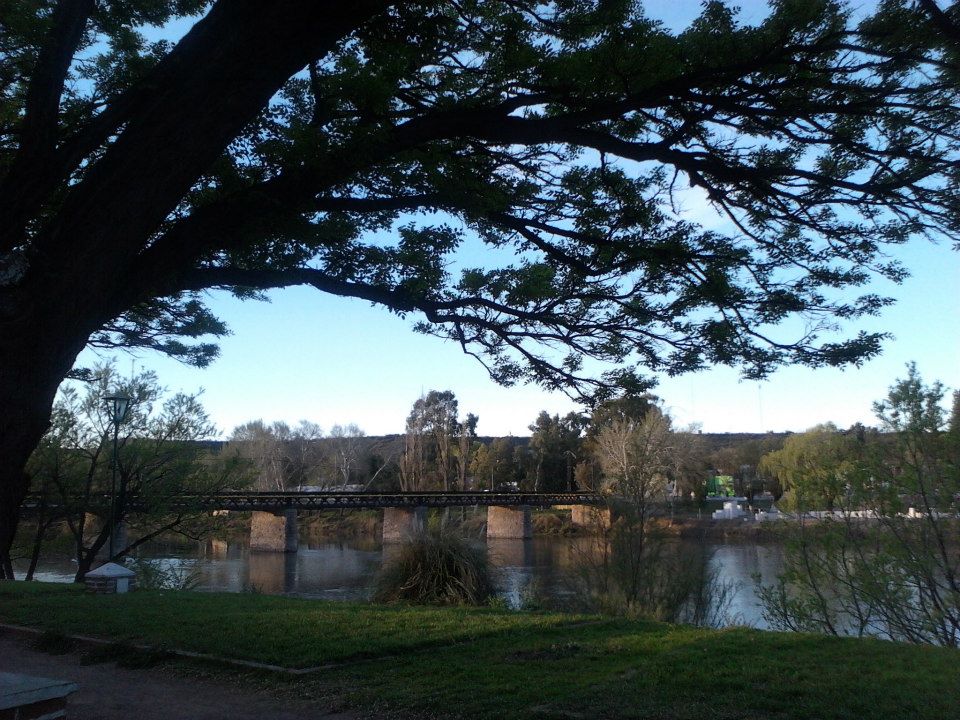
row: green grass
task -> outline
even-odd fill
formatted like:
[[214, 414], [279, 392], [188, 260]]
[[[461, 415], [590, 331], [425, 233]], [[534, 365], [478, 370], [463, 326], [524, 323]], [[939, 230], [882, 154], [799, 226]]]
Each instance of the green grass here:
[[392, 607], [344, 604], [252, 595], [158, 592], [139, 592], [126, 596], [90, 596], [70, 587], [0, 582], [0, 620], [62, 633], [77, 632], [300, 667], [348, 661], [292, 683], [291, 693], [311, 695], [333, 693], [353, 706], [420, 716], [456, 716], [476, 718], [670, 718], [696, 720], [736, 718], [952, 718], [960, 716], [960, 652], [946, 649], [908, 646], [875, 640], [838, 639], [740, 629], [712, 631], [658, 624], [551, 614], [529, 614], [485, 609]]
[[163, 591], [139, 591], [126, 595], [90, 595], [77, 585], [0, 582], [0, 621], [66, 634], [83, 634], [126, 642], [143, 643], [295, 668], [309, 667], [365, 657], [390, 655], [509, 633], [531, 633], [547, 627], [581, 621], [584, 617], [561, 615], [524, 615], [504, 610], [465, 608], [411, 608], [398, 606], [328, 602], [265, 595]]

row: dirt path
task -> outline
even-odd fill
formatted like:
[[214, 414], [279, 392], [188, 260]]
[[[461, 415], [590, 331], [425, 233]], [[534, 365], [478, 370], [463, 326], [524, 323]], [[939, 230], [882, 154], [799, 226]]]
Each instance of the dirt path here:
[[126, 669], [111, 662], [83, 665], [79, 654], [51, 655], [34, 650], [30, 640], [6, 635], [0, 638], [0, 671], [11, 672], [72, 681], [81, 687], [69, 699], [68, 718], [75, 720], [167, 720], [174, 718], [194, 720], [300, 720], [314, 718], [329, 720], [358, 720], [358, 715], [332, 712], [320, 702], [276, 697], [268, 693], [259, 693], [220, 679], [189, 677], [183, 672], [161, 665], [145, 669]]

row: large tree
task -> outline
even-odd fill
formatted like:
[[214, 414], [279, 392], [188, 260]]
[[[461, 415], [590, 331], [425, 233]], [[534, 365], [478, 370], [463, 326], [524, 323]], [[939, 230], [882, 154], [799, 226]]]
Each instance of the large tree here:
[[[244, 485], [245, 468], [228, 454], [213, 458], [202, 442], [216, 433], [197, 395], [179, 393], [167, 396], [153, 372], [144, 372], [123, 379], [112, 365], [97, 366], [98, 381], [87, 385], [82, 394], [72, 387], [64, 387], [55, 404], [51, 428], [42, 440], [29, 465], [41, 511], [37, 520], [37, 533], [28, 577], [36, 566], [46, 525], [58, 525], [69, 530], [75, 548], [76, 578], [79, 582], [110, 544], [111, 519], [132, 529], [136, 539], [123, 543], [126, 533], [116, 535], [121, 544], [111, 548], [119, 558], [163, 533], [173, 531], [193, 536], [204, 513], [199, 508], [192, 512], [171, 509], [171, 499], [182, 493], [214, 493], [228, 486]], [[112, 473], [112, 453], [113, 417], [104, 397], [119, 393], [132, 399], [119, 435], [115, 485]], [[103, 506], [104, 497], [110, 497], [113, 508]], [[99, 523], [91, 520], [99, 515]]]
[[586, 423], [585, 418], [575, 413], [569, 413], [563, 418], [556, 414], [552, 416], [545, 411], [541, 411], [536, 419], [529, 427], [531, 434], [529, 446], [533, 462], [533, 491], [573, 491], [573, 470], [581, 455], [581, 434]]
[[406, 421], [405, 447], [400, 460], [402, 485], [403, 490], [443, 489], [448, 491], [460, 479], [460, 490], [470, 461], [468, 457], [458, 458], [459, 453], [468, 454], [470, 447], [469, 439], [475, 432], [477, 417], [471, 414], [461, 423], [459, 419], [459, 404], [453, 391], [432, 390], [416, 400]]
[[[940, 48], [955, 27], [955, 12], [893, 0], [859, 26], [832, 0], [780, 0], [758, 25], [744, 26], [726, 5], [710, 1], [689, 28], [675, 33], [647, 17], [640, 2], [453, 2], [185, 0], [15, 0], [0, 5], [0, 555], [9, 543], [26, 486], [25, 463], [47, 426], [56, 389], [85, 346], [151, 347], [203, 365], [215, 354], [208, 337], [225, 329], [202, 305], [202, 291], [222, 288], [249, 299], [270, 288], [308, 285], [419, 318], [417, 329], [453, 339], [484, 362], [500, 383], [528, 380], [584, 392], [617, 380], [636, 385], [632, 367], [675, 373], [724, 362], [755, 378], [786, 362], [841, 365], [876, 354], [881, 337], [863, 333], [842, 341], [817, 336], [825, 325], [878, 310], [884, 299], [841, 293], [875, 275], [902, 276], [880, 253], [883, 247], [926, 232], [955, 230], [953, 199], [957, 114], [952, 50]], [[692, 187], [726, 217], [727, 231], [706, 231], [683, 216]], [[148, 41], [145, 30], [194, 13], [200, 19], [176, 42]], [[481, 265], [450, 274], [466, 233], [489, 249]], [[589, 357], [617, 363], [616, 377], [591, 378]]]
[[832, 422], [816, 426], [802, 433], [788, 437], [785, 441], [782, 448], [764, 455], [759, 464], [759, 469], [777, 479], [783, 489], [790, 492], [789, 502], [792, 508], [802, 512], [813, 509], [833, 510], [851, 481], [850, 474], [854, 471], [858, 453], [858, 443], [856, 437], [843, 433]]

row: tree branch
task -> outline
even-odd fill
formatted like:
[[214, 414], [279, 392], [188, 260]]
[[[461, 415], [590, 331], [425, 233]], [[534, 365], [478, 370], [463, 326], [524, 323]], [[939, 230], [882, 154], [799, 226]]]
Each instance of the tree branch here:
[[94, 0], [60, 0], [53, 12], [51, 29], [40, 51], [26, 94], [24, 110], [19, 129], [19, 146], [8, 171], [0, 184], [0, 227], [4, 228], [5, 238], [0, 250], [10, 249], [10, 238], [21, 239], [24, 225], [43, 200], [46, 184], [40, 180], [46, 172], [45, 166], [53, 157], [57, 141], [60, 100], [66, 78], [76, 50], [81, 40], [89, 16], [95, 5]]

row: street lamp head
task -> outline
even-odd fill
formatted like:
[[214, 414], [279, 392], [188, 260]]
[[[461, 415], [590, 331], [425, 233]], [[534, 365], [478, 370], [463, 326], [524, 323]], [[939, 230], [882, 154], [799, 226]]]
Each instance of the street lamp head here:
[[112, 416], [113, 422], [118, 425], [124, 420], [130, 405], [131, 398], [118, 394], [104, 397], [104, 400], [111, 404]]

